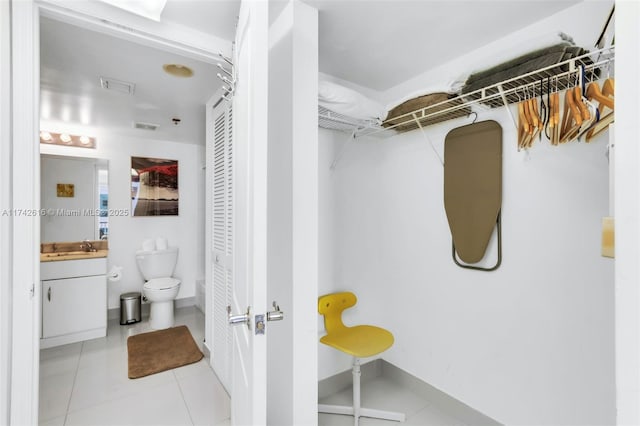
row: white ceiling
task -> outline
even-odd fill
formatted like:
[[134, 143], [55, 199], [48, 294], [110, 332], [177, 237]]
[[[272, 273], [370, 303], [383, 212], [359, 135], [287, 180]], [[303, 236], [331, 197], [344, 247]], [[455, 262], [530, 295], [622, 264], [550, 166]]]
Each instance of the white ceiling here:
[[441, 64], [474, 50], [579, 2], [578, 0], [558, 1], [524, 0], [513, 1], [407, 0], [305, 0], [319, 9], [319, 59], [321, 71], [375, 90], [383, 91]]
[[[221, 85], [216, 76], [218, 70], [213, 65], [43, 17], [41, 21], [41, 113], [42, 119], [115, 130], [139, 136], [204, 144], [205, 118], [204, 104]], [[578, 2], [527, 0], [518, 1], [336, 0], [303, 0], [319, 9], [320, 48], [319, 53], [321, 71], [375, 90], [386, 90], [439, 64], [473, 50]], [[176, 24], [231, 41], [241, 0], [168, 0], [161, 22]], [[136, 83], [134, 96], [110, 92], [100, 88], [99, 76], [103, 76]], [[195, 72], [194, 78], [181, 79], [165, 74], [162, 69], [164, 63], [181, 63], [193, 68]], [[161, 125], [157, 132], [134, 130], [131, 124], [136, 121], [149, 122]], [[182, 120], [180, 127], [173, 127], [170, 120], [176, 116]]]
[[[203, 144], [205, 131], [205, 104], [221, 85], [216, 76], [217, 68], [213, 65], [178, 56], [174, 54], [50, 19], [41, 17], [41, 119], [103, 129], [109, 129], [115, 133]], [[135, 91], [133, 96], [103, 89], [100, 84], [100, 76], [135, 83]], [[195, 70], [192, 78], [178, 78], [165, 73], [161, 66], [168, 63], [180, 63]], [[133, 122], [145, 122], [160, 125], [157, 131], [133, 129]], [[180, 125], [176, 127], [172, 122], [173, 117], [181, 119]]]
[[162, 14], [162, 21], [167, 21], [183, 25], [192, 29], [217, 36], [227, 40], [233, 40], [235, 32], [235, 28], [240, 4], [240, 0], [168, 0]]

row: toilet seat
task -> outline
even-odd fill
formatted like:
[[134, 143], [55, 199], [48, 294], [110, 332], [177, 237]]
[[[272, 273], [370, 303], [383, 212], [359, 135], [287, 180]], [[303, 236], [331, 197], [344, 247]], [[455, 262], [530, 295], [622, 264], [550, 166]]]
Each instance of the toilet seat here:
[[180, 284], [180, 280], [170, 277], [164, 277], [162, 278], [155, 278], [148, 281], [144, 284], [144, 289], [155, 290], [166, 290], [174, 288]]

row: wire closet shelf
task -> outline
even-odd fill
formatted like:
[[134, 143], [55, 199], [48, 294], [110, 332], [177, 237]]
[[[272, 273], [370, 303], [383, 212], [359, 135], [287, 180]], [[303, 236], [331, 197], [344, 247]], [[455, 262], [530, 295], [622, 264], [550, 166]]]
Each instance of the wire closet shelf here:
[[505, 106], [527, 99], [565, 90], [581, 84], [587, 84], [612, 74], [615, 57], [615, 46], [606, 48], [597, 50], [479, 89], [393, 118], [392, 123], [385, 126], [371, 121], [353, 119], [330, 111], [324, 108], [319, 108], [319, 125], [322, 127], [351, 132], [355, 137], [366, 136], [387, 137], [397, 134], [397, 128], [405, 131], [420, 128], [440, 122], [462, 117], [484, 110]]

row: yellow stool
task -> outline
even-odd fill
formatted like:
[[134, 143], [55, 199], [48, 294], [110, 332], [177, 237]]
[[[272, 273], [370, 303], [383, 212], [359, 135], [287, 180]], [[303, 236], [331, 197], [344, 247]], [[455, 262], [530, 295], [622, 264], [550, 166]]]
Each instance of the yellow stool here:
[[369, 417], [402, 422], [406, 419], [404, 414], [360, 407], [360, 358], [374, 356], [384, 351], [393, 345], [394, 337], [388, 330], [369, 325], [362, 325], [351, 327], [345, 326], [342, 321], [342, 312], [356, 304], [357, 300], [356, 296], [350, 292], [342, 292], [321, 296], [318, 301], [318, 312], [324, 316], [324, 323], [327, 334], [321, 338], [320, 342], [353, 356], [353, 407], [319, 404], [317, 410], [321, 413], [352, 415], [357, 426], [359, 417]]

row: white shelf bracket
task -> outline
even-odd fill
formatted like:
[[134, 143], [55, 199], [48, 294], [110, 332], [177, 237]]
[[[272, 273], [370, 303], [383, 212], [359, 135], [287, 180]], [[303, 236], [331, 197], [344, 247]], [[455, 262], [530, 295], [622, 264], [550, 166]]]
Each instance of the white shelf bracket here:
[[509, 109], [509, 104], [505, 95], [502, 85], [498, 85], [498, 89], [505, 107], [507, 108], [505, 108], [509, 115], [513, 123], [516, 130], [516, 132], [518, 128], [518, 124], [510, 108]]
[[353, 140], [355, 140], [357, 129], [352, 132], [352, 133], [348, 140], [344, 143], [336, 156], [330, 166], [330, 170], [335, 170], [336, 167], [338, 163], [343, 156], [347, 148]]
[[421, 131], [422, 134], [427, 141], [430, 145], [433, 151], [440, 162], [442, 166], [444, 166], [444, 162], [440, 155], [439, 154], [430, 138], [428, 137], [421, 124], [416, 114], [414, 112], [413, 116], [417, 125]]

